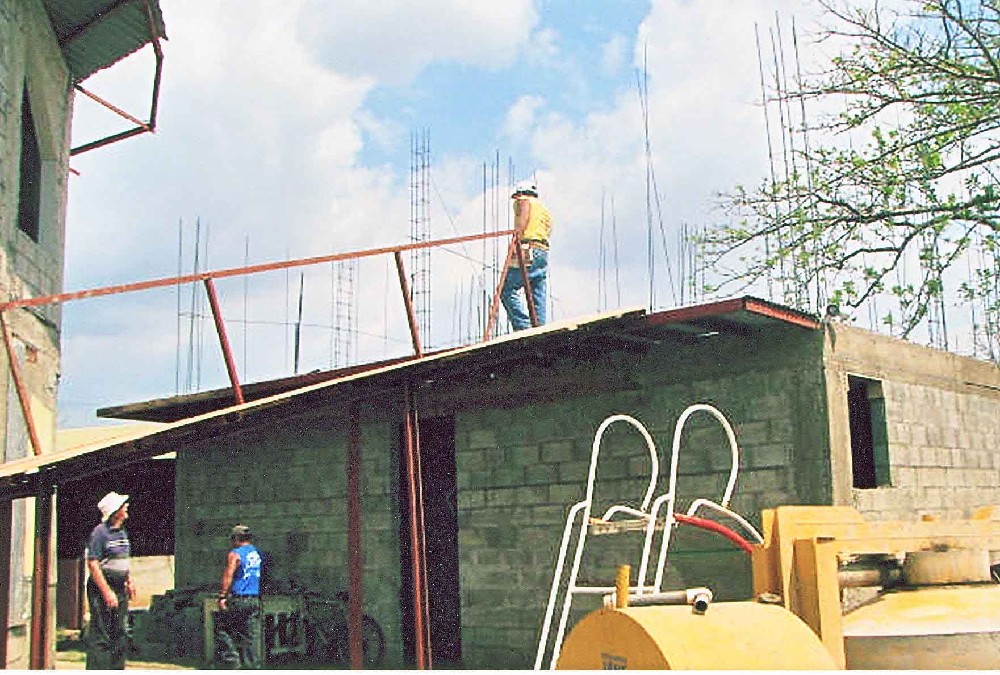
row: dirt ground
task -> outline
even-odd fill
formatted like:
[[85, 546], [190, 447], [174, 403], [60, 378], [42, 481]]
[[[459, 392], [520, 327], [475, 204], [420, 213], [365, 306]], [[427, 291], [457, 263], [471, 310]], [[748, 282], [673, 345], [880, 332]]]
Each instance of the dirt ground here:
[[[55, 670], [85, 670], [85, 653], [82, 645], [75, 631], [60, 634], [57, 640], [57, 648], [55, 658]], [[126, 662], [126, 669], [131, 670], [198, 670], [201, 665], [190, 660], [173, 662], [158, 662], [129, 658]]]

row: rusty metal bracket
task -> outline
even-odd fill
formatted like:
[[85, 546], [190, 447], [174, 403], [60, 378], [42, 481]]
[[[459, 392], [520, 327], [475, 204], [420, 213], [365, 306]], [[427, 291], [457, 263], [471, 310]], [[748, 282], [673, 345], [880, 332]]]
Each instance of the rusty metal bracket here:
[[162, 73], [163, 55], [160, 43], [160, 37], [157, 32], [156, 25], [149, 2], [145, 0], [146, 14], [150, 37], [150, 42], [154, 51], [155, 65], [149, 119], [145, 122], [133, 116], [78, 84], [74, 84], [73, 88], [124, 119], [136, 125], [132, 128], [71, 149], [70, 154], [72, 156], [108, 145], [141, 134], [155, 132], [160, 86]]

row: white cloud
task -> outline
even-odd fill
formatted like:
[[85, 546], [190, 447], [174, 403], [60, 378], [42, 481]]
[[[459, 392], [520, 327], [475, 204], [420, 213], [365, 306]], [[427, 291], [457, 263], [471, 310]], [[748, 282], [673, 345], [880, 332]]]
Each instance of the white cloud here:
[[462, 0], [424, 0], [418, 3], [401, 0], [342, 0], [332, 3], [321, 0], [307, 0], [298, 22], [298, 33], [318, 61], [334, 71], [350, 76], [368, 76], [389, 83], [406, 84], [427, 65], [436, 61], [448, 61], [489, 69], [498, 69], [510, 64], [522, 46], [527, 42], [538, 19], [533, 0], [511, 0], [503, 2], [469, 2]]
[[625, 37], [619, 34], [615, 34], [601, 46], [601, 57], [602, 66], [606, 72], [611, 73], [617, 72], [625, 62], [626, 55], [627, 41]]
[[544, 105], [544, 100], [538, 95], [526, 95], [520, 97], [508, 110], [501, 128], [503, 134], [516, 141], [522, 140], [529, 136], [531, 131], [535, 127], [537, 115]]

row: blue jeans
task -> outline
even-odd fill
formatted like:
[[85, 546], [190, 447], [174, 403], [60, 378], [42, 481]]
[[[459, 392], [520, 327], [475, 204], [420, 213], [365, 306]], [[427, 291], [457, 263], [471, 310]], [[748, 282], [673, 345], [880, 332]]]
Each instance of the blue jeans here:
[[[521, 330], [531, 327], [530, 317], [525, 300], [520, 292], [523, 287], [523, 280], [520, 267], [510, 267], [507, 271], [501, 294], [501, 301], [514, 330]], [[546, 321], [546, 310], [548, 251], [534, 247], [532, 251], [533, 260], [528, 270], [528, 274], [538, 325], [543, 325]]]

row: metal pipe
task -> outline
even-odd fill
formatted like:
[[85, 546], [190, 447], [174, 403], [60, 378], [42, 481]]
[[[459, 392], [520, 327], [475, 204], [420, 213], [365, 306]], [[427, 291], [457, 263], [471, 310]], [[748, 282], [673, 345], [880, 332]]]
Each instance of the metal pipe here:
[[20, 367], [12, 343], [12, 337], [8, 328], [4, 310], [0, 307], [0, 329], [2, 333], [12, 380], [14, 384], [23, 417], [28, 433], [33, 452], [37, 456], [42, 454], [42, 450], [31, 409], [30, 399], [20, 372]]
[[615, 609], [626, 609], [629, 605], [629, 595], [630, 565], [619, 565], [617, 569], [616, 581], [615, 604]]
[[233, 390], [235, 400], [238, 406], [244, 404], [244, 399], [226, 331], [213, 280], [208, 277], [204, 282], [224, 359], [227, 371]]
[[348, 613], [348, 640], [351, 669], [360, 670], [364, 668], [362, 633], [363, 579], [362, 523], [360, 487], [361, 459], [361, 433], [358, 406], [355, 402], [351, 407], [350, 414], [347, 473], [348, 562], [349, 582]]
[[305, 258], [294, 260], [259, 264], [132, 283], [16, 300], [0, 304], [0, 312], [19, 307], [40, 306], [80, 299], [98, 297], [120, 293], [131, 292], [200, 281], [250, 274], [381, 255], [479, 240], [512, 234], [511, 230], [469, 235], [431, 241], [411, 243], [402, 245]]
[[840, 588], [848, 588], [871, 587], [877, 586], [888, 587], [899, 585], [903, 579], [902, 569], [898, 567], [880, 567], [872, 569], [850, 569], [838, 571], [838, 580]]
[[53, 487], [44, 485], [35, 497], [35, 524], [34, 557], [32, 583], [32, 608], [30, 630], [30, 646], [29, 667], [33, 670], [43, 670], [51, 667], [48, 648], [49, 638], [49, 615], [50, 611], [49, 592], [49, 580], [51, 575], [52, 555], [52, 523]]
[[629, 595], [628, 602], [630, 606], [679, 605], [691, 605], [693, 613], [700, 614], [705, 613], [713, 599], [713, 592], [708, 587], [698, 587], [682, 590], [661, 592], [638, 595]]
[[422, 504], [418, 504], [417, 473], [415, 454], [415, 432], [416, 420], [411, 385], [407, 384], [404, 388], [405, 419], [404, 424], [406, 470], [407, 471], [410, 532], [410, 561], [412, 573], [412, 583], [414, 622], [414, 645], [416, 668], [420, 670], [427, 669], [426, 634], [424, 626], [425, 609], [424, 602], [424, 579], [422, 565], [423, 559], [419, 550], [421, 538], [417, 531], [419, 524], [418, 511], [422, 510]]
[[412, 299], [406, 277], [401, 253], [397, 250], [394, 254], [395, 263], [409, 327], [412, 343], [415, 353], [418, 358], [422, 356], [422, 351], [421, 342], [413, 305]]
[[483, 339], [484, 342], [491, 339], [498, 315], [501, 294], [505, 283], [507, 272], [514, 255], [515, 247], [519, 246], [519, 238], [516, 231], [512, 231], [511, 241], [510, 241], [503, 265], [499, 281], [492, 298], [490, 311], [487, 324], [484, 330]]

